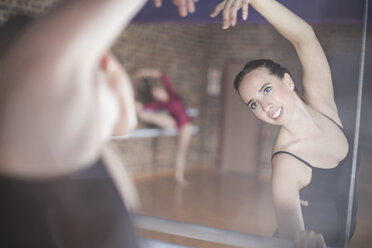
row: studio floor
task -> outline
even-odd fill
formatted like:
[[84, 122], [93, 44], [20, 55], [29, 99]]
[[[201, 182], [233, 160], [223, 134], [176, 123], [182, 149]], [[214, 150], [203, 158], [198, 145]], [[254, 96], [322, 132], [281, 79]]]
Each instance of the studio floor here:
[[[137, 213], [168, 219], [253, 234], [271, 236], [276, 228], [274, 213], [271, 197], [270, 182], [266, 180], [258, 180], [258, 177], [236, 173], [222, 173], [210, 168], [197, 168], [187, 172], [186, 177], [189, 183], [188, 187], [181, 187], [176, 184], [171, 175], [156, 176], [136, 181], [141, 201], [141, 206], [137, 211]], [[371, 248], [372, 240], [372, 181], [368, 175], [372, 175], [372, 169], [366, 165], [372, 159], [370, 154], [366, 153], [361, 155], [361, 164], [358, 174], [358, 204], [357, 229], [350, 246], [352, 248]], [[138, 230], [140, 236], [186, 246], [205, 248], [213, 247], [218, 248], [227, 246], [180, 237], [142, 230]]]

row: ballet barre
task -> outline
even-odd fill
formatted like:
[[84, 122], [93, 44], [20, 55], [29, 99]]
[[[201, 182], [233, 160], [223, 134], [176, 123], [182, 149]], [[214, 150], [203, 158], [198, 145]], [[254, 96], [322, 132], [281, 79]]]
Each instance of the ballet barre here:
[[[178, 129], [174, 128], [148, 128], [144, 129], [138, 129], [131, 132], [125, 135], [121, 136], [114, 136], [109, 138], [113, 140], [120, 139], [127, 139], [142, 138], [146, 138], [164, 136], [177, 136], [179, 133]], [[191, 131], [193, 135], [197, 134], [199, 132], [199, 128], [198, 127], [193, 125], [192, 127], [192, 131]]]
[[[108, 139], [115, 140], [127, 139], [142, 138], [147, 138], [165, 136], [175, 136], [179, 135], [179, 130], [176, 128], [145, 128], [141, 129], [137, 129], [125, 135], [121, 136], [113, 136]], [[188, 108], [187, 111], [187, 115], [192, 118], [198, 116], [199, 114], [199, 110], [194, 108]], [[191, 130], [192, 135], [196, 135], [199, 131], [199, 127], [192, 125]]]
[[[289, 248], [293, 247], [293, 243], [288, 240], [271, 237], [267, 237], [240, 232], [205, 226], [189, 223], [160, 218], [139, 214], [133, 214], [134, 225], [138, 228], [152, 231], [185, 237], [200, 240], [239, 247], [270, 248]], [[330, 248], [332, 247], [326, 246]]]
[[192, 247], [178, 245], [164, 242], [155, 240], [141, 238], [140, 240], [139, 238], [140, 246], [142, 248], [190, 248]]

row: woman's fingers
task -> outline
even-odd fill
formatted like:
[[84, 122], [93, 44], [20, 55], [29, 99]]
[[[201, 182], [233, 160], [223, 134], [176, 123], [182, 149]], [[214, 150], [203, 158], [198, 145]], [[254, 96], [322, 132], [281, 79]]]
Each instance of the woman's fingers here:
[[155, 6], [158, 8], [162, 6], [162, 0], [153, 0]]
[[[177, 7], [179, 15], [183, 17], [187, 16], [188, 13], [194, 13], [195, 11], [195, 2], [199, 1], [197, 0], [172, 0], [173, 4]], [[157, 7], [161, 7], [162, 5], [162, 0], [153, 0], [155, 6]]]
[[186, 0], [173, 0], [174, 5], [177, 6], [178, 10], [180, 16], [183, 17], [187, 16], [187, 11]]
[[224, 9], [225, 5], [225, 2], [227, 1], [224, 1], [222, 2], [216, 6], [214, 10], [210, 15], [210, 17], [214, 18], [215, 17]]
[[195, 11], [195, 6], [194, 2], [196, 1], [193, 0], [187, 0], [187, 9], [189, 13], [194, 13]]
[[232, 5], [234, 2], [234, 0], [227, 0], [223, 11], [223, 23], [222, 27], [223, 29], [227, 29], [229, 26], [230, 28], [231, 22], [230, 18], [231, 14], [231, 9]]
[[187, 16], [188, 13], [194, 13], [195, 11], [195, 2], [198, 2], [194, 0], [173, 0], [173, 4], [178, 8], [179, 15], [183, 17]]
[[243, 0], [242, 7], [242, 18], [243, 20], [247, 20], [248, 16], [249, 0]]
[[248, 16], [248, 7], [250, 0], [225, 0], [216, 6], [216, 7], [210, 16], [212, 17], [216, 17], [222, 10], [223, 14], [223, 23], [222, 28], [225, 29], [236, 25], [237, 21], [237, 14], [240, 9], [242, 9], [242, 20], [246, 20]]
[[241, 2], [239, 1], [234, 1], [234, 2], [231, 7], [230, 12], [230, 26], [235, 26], [237, 21], [237, 13], [241, 7]]

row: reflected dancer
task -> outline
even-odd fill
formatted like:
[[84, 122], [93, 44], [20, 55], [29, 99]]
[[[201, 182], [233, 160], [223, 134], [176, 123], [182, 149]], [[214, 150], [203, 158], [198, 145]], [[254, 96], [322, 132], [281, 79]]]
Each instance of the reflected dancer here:
[[[137, 111], [139, 119], [147, 123], [153, 124], [162, 128], [177, 128], [179, 131], [178, 141], [175, 158], [175, 179], [179, 185], [184, 186], [188, 184], [184, 177], [184, 173], [186, 162], [186, 157], [192, 134], [192, 129], [189, 117], [188, 117], [186, 109], [180, 97], [174, 88], [171, 82], [165, 74], [156, 69], [141, 69], [136, 74], [136, 78], [142, 78], [149, 77], [162, 80], [162, 85], [156, 85], [151, 88], [151, 94], [155, 101], [151, 103], [143, 105], [142, 103], [137, 102]], [[162, 112], [158, 110], [165, 110], [168, 112]]]

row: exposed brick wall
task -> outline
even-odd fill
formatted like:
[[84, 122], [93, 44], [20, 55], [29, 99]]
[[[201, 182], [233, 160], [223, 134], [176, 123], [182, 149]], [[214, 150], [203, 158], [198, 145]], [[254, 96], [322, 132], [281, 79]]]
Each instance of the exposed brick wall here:
[[[132, 24], [124, 31], [115, 44], [113, 50], [128, 71], [131, 76], [137, 69], [145, 67], [153, 67], [163, 70], [173, 82], [177, 91], [181, 94], [187, 107], [192, 107], [200, 110], [199, 116], [192, 121], [200, 128], [199, 134], [193, 137], [187, 163], [191, 165], [202, 165], [215, 166], [217, 162], [221, 128], [222, 96], [209, 96], [206, 91], [207, 72], [209, 68], [217, 68], [223, 72], [230, 60], [238, 60], [243, 62], [256, 58], [270, 58], [279, 62], [290, 70], [296, 82], [300, 82], [301, 76], [300, 66], [295, 52], [292, 46], [269, 25], [261, 24], [241, 24], [231, 30], [223, 31], [218, 24], [203, 25], [193, 24], [166, 23], [162, 24]], [[361, 38], [361, 27], [357, 25], [316, 25], [315, 30], [325, 50], [331, 65], [335, 86], [335, 95], [346, 129], [351, 130], [353, 126], [356, 90], [358, 74]], [[119, 149], [131, 170], [135, 174], [139, 174], [166, 170], [173, 167], [173, 163], [176, 141], [176, 137], [162, 137], [115, 141], [111, 143]], [[4, 20], [11, 14], [21, 12], [33, 15], [38, 15], [58, 1], [0, 1], [0, 22]], [[270, 171], [269, 163], [271, 147], [276, 131], [265, 124], [263, 134], [268, 139], [261, 144], [262, 148], [261, 161], [263, 170]], [[133, 80], [138, 99], [145, 100], [143, 81]], [[371, 55], [371, 46], [368, 47]], [[372, 56], [368, 56], [369, 62]]]

